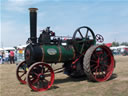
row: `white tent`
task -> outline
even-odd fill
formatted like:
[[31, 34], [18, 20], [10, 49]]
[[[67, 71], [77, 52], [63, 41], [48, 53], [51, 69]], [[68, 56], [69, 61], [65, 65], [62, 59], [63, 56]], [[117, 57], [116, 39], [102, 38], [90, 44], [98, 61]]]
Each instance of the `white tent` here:
[[117, 47], [110, 47], [111, 50], [115, 50], [119, 48]]
[[118, 46], [116, 47], [110, 47], [110, 49], [113, 49], [111, 50], [116, 49], [121, 49], [128, 48], [128, 46]]
[[19, 45], [21, 46], [17, 46], [17, 48], [22, 49], [26, 47], [28, 45]]
[[118, 46], [116, 47], [110, 47], [111, 50], [117, 51], [124, 52], [125, 49], [123, 48], [128, 48], [128, 46]]
[[123, 48], [128, 48], [128, 46], [118, 46], [117, 48], [119, 49], [120, 47], [120, 49]]
[[0, 47], [0, 51], [3, 51], [5, 49], [1, 48]]
[[6, 47], [2, 49], [6, 51], [8, 50], [10, 50], [14, 51], [16, 49], [12, 47]]

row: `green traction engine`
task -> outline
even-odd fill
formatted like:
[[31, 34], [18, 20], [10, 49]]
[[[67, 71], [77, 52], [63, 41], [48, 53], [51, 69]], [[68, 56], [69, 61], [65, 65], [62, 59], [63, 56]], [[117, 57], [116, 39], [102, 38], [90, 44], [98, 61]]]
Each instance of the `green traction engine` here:
[[[28, 84], [28, 85], [32, 90], [37, 91], [44, 91], [50, 88], [54, 82], [54, 77], [56, 72], [54, 71], [57, 71], [61, 69], [65, 72], [63, 73], [66, 74], [71, 77], [76, 78], [78, 78], [82, 76], [87, 76], [88, 80], [100, 82], [108, 80], [111, 76], [113, 72], [115, 64], [114, 59], [114, 58], [111, 51], [107, 46], [103, 45], [96, 45], [97, 40], [100, 43], [104, 41], [104, 38], [99, 34], [95, 35], [93, 31], [89, 27], [85, 26], [80, 27], [74, 32], [73, 37], [57, 36], [56, 36], [55, 32], [51, 31], [49, 26], [46, 29], [42, 30], [40, 35], [37, 39], [37, 31], [36, 33], [37, 27], [37, 8], [29, 8], [30, 12], [30, 37], [27, 42], [28, 45], [25, 50], [25, 60], [18, 65], [16, 71], [16, 76], [20, 83], [24, 84]], [[52, 64], [56, 64], [57, 63], [63, 63], [62, 67], [57, 69], [53, 68], [52, 69]]]

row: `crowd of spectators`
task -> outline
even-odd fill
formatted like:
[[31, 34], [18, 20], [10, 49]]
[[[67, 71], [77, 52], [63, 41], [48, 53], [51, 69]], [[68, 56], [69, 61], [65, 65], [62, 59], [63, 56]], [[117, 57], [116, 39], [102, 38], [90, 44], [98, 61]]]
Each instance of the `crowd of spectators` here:
[[15, 64], [16, 58], [15, 52], [13, 51], [0, 51], [0, 64], [4, 64], [5, 63], [10, 64], [8, 63], [12, 64]]

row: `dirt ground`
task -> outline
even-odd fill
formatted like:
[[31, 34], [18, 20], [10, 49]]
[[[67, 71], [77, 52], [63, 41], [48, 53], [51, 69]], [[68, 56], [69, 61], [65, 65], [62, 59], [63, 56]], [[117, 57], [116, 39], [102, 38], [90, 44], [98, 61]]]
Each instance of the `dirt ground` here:
[[[116, 67], [114, 71], [113, 75], [111, 79], [105, 82], [98, 83], [90, 82], [85, 78], [76, 79], [72, 79], [65, 75], [66, 74], [60, 73], [56, 74], [55, 77], [54, 85], [49, 90], [42, 92], [35, 92], [30, 89], [27, 85], [20, 84], [18, 80], [16, 78], [16, 65], [14, 64], [1, 64], [0, 67], [0, 96], [128, 96], [128, 56], [115, 56], [116, 62]], [[57, 64], [56, 66], [58, 66]]]

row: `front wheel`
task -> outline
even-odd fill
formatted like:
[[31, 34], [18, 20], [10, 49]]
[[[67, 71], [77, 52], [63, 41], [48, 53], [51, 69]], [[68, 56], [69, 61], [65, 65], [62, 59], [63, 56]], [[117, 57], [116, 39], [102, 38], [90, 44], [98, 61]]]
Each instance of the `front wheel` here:
[[28, 72], [27, 73], [27, 83], [32, 90], [37, 91], [44, 91], [50, 88], [52, 85], [54, 81], [54, 71], [53, 70], [49, 65], [42, 62], [38, 62], [34, 64], [30, 67]]

